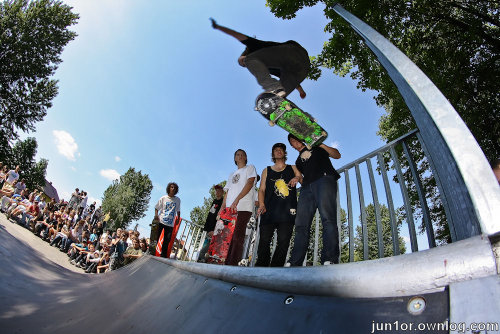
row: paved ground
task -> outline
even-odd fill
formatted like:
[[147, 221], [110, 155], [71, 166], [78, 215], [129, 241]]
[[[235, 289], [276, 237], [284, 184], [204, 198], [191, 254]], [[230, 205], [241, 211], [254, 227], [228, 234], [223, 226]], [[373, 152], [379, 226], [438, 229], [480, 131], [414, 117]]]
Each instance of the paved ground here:
[[67, 255], [59, 251], [59, 249], [51, 246], [40, 238], [36, 236], [29, 230], [15, 223], [11, 220], [8, 220], [4, 213], [0, 213], [0, 227], [5, 228], [5, 231], [20, 241], [29, 246], [43, 257], [65, 268], [75, 272], [83, 273], [85, 274], [83, 270], [74, 266], [69, 263]]

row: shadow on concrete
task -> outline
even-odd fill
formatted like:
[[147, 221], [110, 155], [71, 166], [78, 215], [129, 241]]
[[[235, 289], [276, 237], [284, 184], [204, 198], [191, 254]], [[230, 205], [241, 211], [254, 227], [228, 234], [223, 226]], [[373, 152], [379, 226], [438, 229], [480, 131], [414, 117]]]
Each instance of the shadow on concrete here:
[[0, 232], [0, 333], [194, 333], [322, 333], [371, 333], [374, 322], [391, 321], [443, 321], [447, 316], [447, 294], [443, 292], [426, 295], [429, 307], [424, 316], [416, 317], [407, 312], [408, 297], [369, 299], [295, 295], [291, 293], [277, 292], [237, 285], [179, 269], [150, 256], [145, 256], [126, 267], [105, 274], [89, 275], [72, 272], [46, 259], [42, 254], [10, 235], [2, 225]]

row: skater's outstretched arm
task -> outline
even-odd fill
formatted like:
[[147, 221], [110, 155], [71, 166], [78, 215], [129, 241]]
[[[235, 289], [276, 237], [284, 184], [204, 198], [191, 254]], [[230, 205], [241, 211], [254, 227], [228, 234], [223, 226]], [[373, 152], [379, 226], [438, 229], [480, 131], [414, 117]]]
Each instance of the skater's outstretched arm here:
[[299, 93], [301, 98], [304, 99], [306, 97], [306, 93], [303, 89], [301, 85], [299, 84], [296, 89], [297, 89]]
[[240, 41], [242, 41], [248, 39], [248, 36], [238, 32], [226, 27], [218, 25], [214, 19], [212, 18], [210, 18], [212, 25], [213, 28], [221, 31], [235, 38]]

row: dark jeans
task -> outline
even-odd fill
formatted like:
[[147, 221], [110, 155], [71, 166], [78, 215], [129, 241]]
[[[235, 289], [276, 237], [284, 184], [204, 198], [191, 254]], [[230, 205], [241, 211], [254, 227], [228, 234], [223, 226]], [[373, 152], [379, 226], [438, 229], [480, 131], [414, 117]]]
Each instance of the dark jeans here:
[[[306, 50], [296, 45], [290, 44], [285, 44], [276, 46], [268, 47], [253, 52], [246, 57], [245, 62], [247, 69], [252, 73], [264, 90], [268, 91], [283, 88], [288, 96], [306, 77], [309, 71], [310, 65], [309, 57]], [[270, 76], [269, 68], [273, 68], [280, 69], [281, 76], [279, 81]]]
[[270, 258], [270, 248], [275, 228], [277, 231], [277, 245], [271, 261], [271, 267], [283, 267], [285, 263], [291, 236], [294, 226], [292, 222], [284, 222], [280, 223], [260, 225], [260, 237], [259, 241], [257, 262], [256, 262], [255, 266], [269, 266]]
[[238, 214], [233, 234], [225, 262], [226, 265], [232, 265], [237, 266], [242, 257], [245, 238], [245, 234], [247, 225], [252, 213], [248, 211], [238, 211]]
[[318, 208], [323, 228], [323, 247], [321, 257], [321, 262], [329, 261], [332, 263], [338, 263], [340, 251], [339, 246], [339, 234], [337, 222], [337, 208], [336, 201], [337, 195], [337, 182], [334, 176], [327, 175], [320, 178], [312, 183], [301, 188], [297, 208], [297, 214], [295, 222], [295, 236], [294, 245], [290, 260], [291, 266], [302, 266], [305, 257], [308, 249], [310, 229], [316, 209]]
[[168, 244], [170, 243], [171, 236], [172, 238], [173, 227], [162, 224], [159, 224], [157, 240], [159, 241], [159, 239], [163, 230], [164, 230], [164, 238], [163, 240], [162, 249], [160, 257], [168, 258], [167, 257]]

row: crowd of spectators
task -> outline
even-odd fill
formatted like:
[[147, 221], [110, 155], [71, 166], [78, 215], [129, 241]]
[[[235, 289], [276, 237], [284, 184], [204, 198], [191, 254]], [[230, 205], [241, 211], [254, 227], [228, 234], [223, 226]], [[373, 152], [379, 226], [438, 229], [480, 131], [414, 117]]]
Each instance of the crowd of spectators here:
[[48, 201], [42, 191], [36, 190], [31, 191], [27, 189], [24, 180], [20, 179], [20, 173], [19, 166], [12, 170], [8, 170], [0, 161], [0, 210], [12, 223], [16, 223], [28, 229], [52, 246], [67, 254], [70, 263], [83, 269], [88, 273], [100, 273], [119, 268], [132, 262], [148, 250], [149, 240], [140, 237], [140, 232], [133, 230], [124, 230], [120, 228], [114, 231], [106, 228], [107, 223], [100, 206], [96, 208], [96, 201], [87, 206], [88, 197], [86, 192], [77, 188], [68, 201], [61, 200], [58, 202], [53, 198]]

